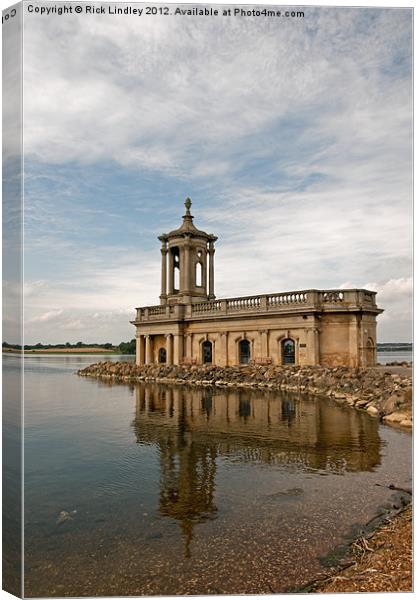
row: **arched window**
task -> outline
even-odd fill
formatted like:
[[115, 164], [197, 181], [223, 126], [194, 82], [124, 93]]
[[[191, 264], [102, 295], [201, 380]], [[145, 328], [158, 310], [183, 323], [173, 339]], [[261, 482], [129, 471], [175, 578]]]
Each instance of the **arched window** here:
[[202, 347], [202, 362], [205, 363], [212, 363], [212, 343], [208, 340], [203, 342]]
[[245, 364], [249, 363], [251, 356], [250, 342], [249, 341], [245, 339], [246, 340], [241, 340], [239, 343], [239, 363], [241, 364]]
[[293, 339], [287, 338], [282, 341], [281, 346], [282, 364], [286, 365], [287, 364], [295, 364], [295, 343]]
[[171, 251], [173, 258], [173, 284], [174, 290], [173, 290], [175, 293], [179, 291], [180, 287], [180, 257], [179, 248], [174, 246], [171, 250]]
[[203, 267], [202, 263], [198, 262], [197, 261], [195, 268], [195, 285], [198, 287], [202, 287], [203, 283]]
[[175, 268], [174, 271], [174, 292], [178, 292], [180, 287], [180, 273], [178, 268]]
[[166, 358], [167, 356], [166, 349], [162, 347], [162, 348], [159, 349], [158, 356], [158, 362], [161, 363], [166, 363]]

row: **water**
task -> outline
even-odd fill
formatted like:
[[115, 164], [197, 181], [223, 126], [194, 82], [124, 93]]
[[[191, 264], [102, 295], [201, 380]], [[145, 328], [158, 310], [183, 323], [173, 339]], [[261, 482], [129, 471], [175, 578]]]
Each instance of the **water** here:
[[[364, 524], [394, 501], [392, 492], [381, 485], [411, 486], [411, 435], [382, 425], [368, 415], [323, 399], [308, 399], [284, 394], [151, 385], [114, 385], [74, 375], [75, 369], [102, 358], [64, 355], [25, 357], [25, 596], [66, 596], [282, 592], [302, 585], [330, 568], [323, 559], [350, 538]], [[11, 369], [16, 358], [8, 355], [6, 362]], [[67, 511], [71, 518], [59, 519], [60, 511]]]
[[396, 362], [394, 361], [401, 362], [407, 361], [409, 362], [413, 360], [413, 353], [410, 351], [403, 351], [385, 352], [381, 352], [377, 351], [377, 362], [381, 364], [385, 364], [389, 362]]

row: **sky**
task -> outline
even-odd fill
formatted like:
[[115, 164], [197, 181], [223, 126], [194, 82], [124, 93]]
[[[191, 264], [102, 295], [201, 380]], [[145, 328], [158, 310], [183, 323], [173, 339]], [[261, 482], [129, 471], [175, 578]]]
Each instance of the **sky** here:
[[196, 226], [218, 236], [215, 258], [215, 291], [218, 298], [303, 289], [361, 287], [378, 291], [377, 302], [386, 311], [378, 319], [378, 342], [411, 341], [412, 259], [412, 26], [410, 9], [306, 7], [304, 19], [208, 17], [78, 15], [46, 16], [25, 13], [24, 59], [25, 245], [25, 343], [118, 342], [134, 338], [134, 307], [160, 303], [160, 246], [157, 236], [180, 225], [185, 196], [191, 196]]

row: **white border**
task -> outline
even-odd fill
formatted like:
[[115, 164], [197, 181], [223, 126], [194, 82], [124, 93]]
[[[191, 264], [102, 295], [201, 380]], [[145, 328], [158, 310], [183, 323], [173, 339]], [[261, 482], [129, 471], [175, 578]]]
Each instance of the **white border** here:
[[[304, 2], [279, 2], [272, 0], [248, 2], [233, 0], [222, 2], [213, 2], [198, 0], [184, 0], [180, 2], [173, 0], [164, 0], [161, 2], [150, 2], [150, 4], [191, 4], [195, 5], [202, 4], [208, 5], [212, 4], [227, 5], [267, 5], [297, 7], [315, 6], [346, 7], [361, 7], [414, 8], [415, 0], [406, 0], [402, 2], [399, 0], [395, 0], [343, 1], [345, 0], [325, 1], [321, 2], [312, 0], [307, 0]], [[366, 598], [388, 598], [388, 594], [377, 593], [373, 594], [365, 593], [360, 596], [357, 594], [345, 594], [344, 598], [357, 598], [358, 600]], [[249, 599], [277, 600], [278, 596], [272, 595], [265, 595], [261, 596], [245, 596]], [[413, 593], [393, 593], [390, 598], [396, 600], [408, 597], [413, 595]], [[2, 10], [16, 3], [14, 0], [0, 0], [0, 6]], [[14, 598], [9, 593], [0, 590], [0, 600], [4, 600]], [[342, 594], [328, 594], [326, 598], [342, 600]], [[287, 600], [301, 597], [300, 595], [292, 594], [284, 595]], [[418, 579], [415, 568], [414, 579], [414, 588], [417, 589], [417, 583]], [[126, 0], [111, 0], [117, 3], [127, 4]], [[414, 534], [414, 548], [417, 548], [417, 536]], [[414, 53], [416, 56], [417, 43], [414, 37]], [[179, 596], [165, 597], [167, 599], [177, 600]], [[224, 599], [235, 598], [235, 596], [220, 596]], [[415, 320], [414, 332], [416, 335], [418, 327]], [[416, 156], [414, 162], [414, 173], [416, 173]], [[94, 0], [89, 3], [93, 3], [99, 4], [101, 2]], [[80, 0], [80, 3], [84, 2], [89, 4], [88, 0]], [[217, 596], [206, 596], [205, 598], [216, 598]], [[414, 307], [416, 308], [416, 292]], [[0, 246], [0, 260], [1, 258], [1, 244]], [[0, 58], [1, 56], [1, 43], [0, 45]], [[414, 86], [414, 93], [416, 90], [416, 84]], [[0, 534], [1, 532], [1, 519], [0, 521]], [[414, 138], [416, 142], [416, 130]], [[1, 457], [1, 445], [0, 447], [0, 459]], [[416, 567], [416, 559], [413, 566]], [[414, 13], [414, 26], [415, 24], [415, 15]], [[416, 214], [414, 222], [416, 225]], [[417, 97], [416, 92], [413, 97]], [[49, 3], [54, 4], [53, 0]], [[416, 77], [413, 81], [416, 83]], [[114, 600], [118, 597], [113, 597]], [[159, 598], [155, 596], [152, 598]]]

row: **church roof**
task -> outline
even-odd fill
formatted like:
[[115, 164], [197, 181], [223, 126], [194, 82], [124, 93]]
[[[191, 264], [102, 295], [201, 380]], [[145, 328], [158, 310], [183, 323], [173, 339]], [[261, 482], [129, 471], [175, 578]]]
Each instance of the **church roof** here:
[[181, 237], [186, 234], [188, 234], [194, 237], [199, 237], [204, 238], [210, 241], [216, 241], [217, 237], [212, 234], [210, 234], [196, 228], [193, 222], [193, 217], [190, 212], [190, 210], [192, 203], [189, 197], [185, 201], [186, 212], [183, 216], [183, 220], [182, 225], [178, 228], [160, 236], [159, 235], [159, 239], [163, 241], [175, 237]]

